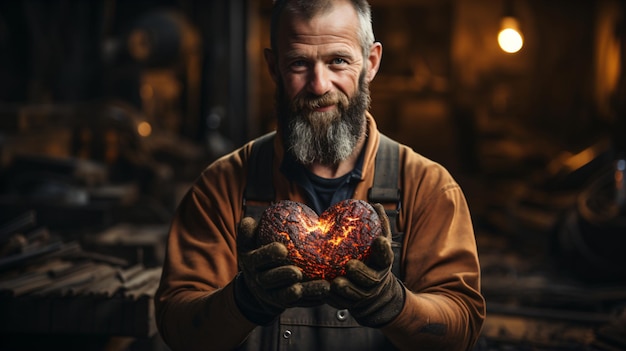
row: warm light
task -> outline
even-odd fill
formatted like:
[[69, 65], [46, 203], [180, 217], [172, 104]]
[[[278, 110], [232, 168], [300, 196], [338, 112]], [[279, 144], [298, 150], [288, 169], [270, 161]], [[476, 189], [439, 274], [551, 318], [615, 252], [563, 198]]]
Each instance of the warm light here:
[[150, 135], [152, 131], [151, 125], [147, 122], [145, 121], [138, 123], [137, 130], [138, 134], [143, 137], [146, 137]]
[[501, 29], [498, 35], [498, 42], [502, 50], [508, 53], [516, 53], [522, 48], [523, 44], [523, 38], [519, 30], [518, 22], [512, 17], [506, 17], [502, 19]]

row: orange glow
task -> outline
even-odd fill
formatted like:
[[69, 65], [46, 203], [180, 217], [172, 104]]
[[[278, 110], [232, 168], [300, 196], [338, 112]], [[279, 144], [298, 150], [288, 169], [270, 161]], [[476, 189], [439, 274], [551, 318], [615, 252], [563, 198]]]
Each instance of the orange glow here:
[[138, 134], [143, 137], [147, 137], [152, 134], [152, 129], [151, 124], [145, 121], [143, 121], [138, 124], [137, 129]]
[[345, 266], [350, 259], [364, 260], [369, 257], [371, 241], [382, 232], [378, 216], [372, 207], [364, 201], [356, 200], [346, 200], [336, 204], [318, 217], [315, 212], [304, 205], [289, 201], [279, 202], [265, 212], [261, 220], [259, 233], [263, 238], [260, 243], [267, 243], [275, 241], [283, 243], [287, 247], [289, 260], [302, 269], [304, 275], [309, 279], [326, 279], [330, 280], [339, 275], [345, 274]]

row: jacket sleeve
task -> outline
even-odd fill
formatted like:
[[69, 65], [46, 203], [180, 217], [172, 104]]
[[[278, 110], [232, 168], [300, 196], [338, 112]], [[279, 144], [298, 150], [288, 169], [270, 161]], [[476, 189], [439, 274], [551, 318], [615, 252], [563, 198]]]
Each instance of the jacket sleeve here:
[[405, 350], [471, 350], [479, 335], [485, 316], [485, 303], [480, 291], [480, 270], [476, 243], [468, 205], [461, 189], [444, 168], [425, 159], [419, 166], [407, 165], [403, 176], [412, 178], [404, 180], [402, 221], [404, 222], [405, 234], [403, 253], [403, 281], [407, 290], [404, 308], [398, 317], [382, 329], [387, 336], [399, 348]]
[[227, 156], [210, 165], [196, 181], [182, 200], [171, 223], [161, 281], [155, 296], [155, 315], [158, 328], [164, 340], [172, 350], [178, 350], [221, 349], [231, 349], [241, 343], [255, 326], [242, 315], [235, 303], [232, 282], [237, 272], [236, 243], [236, 225], [240, 218], [242, 186], [245, 174], [241, 169], [243, 151], [239, 149], [239, 153]]

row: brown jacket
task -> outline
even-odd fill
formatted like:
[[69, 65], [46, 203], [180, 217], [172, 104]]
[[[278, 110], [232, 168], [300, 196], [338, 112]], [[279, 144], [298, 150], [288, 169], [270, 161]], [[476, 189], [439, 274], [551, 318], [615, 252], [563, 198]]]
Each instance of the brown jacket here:
[[[401, 260], [402, 280], [407, 289], [405, 306], [399, 316], [380, 330], [400, 349], [413, 350], [470, 350], [479, 334], [485, 317], [485, 303], [480, 291], [480, 270], [475, 239], [470, 215], [465, 198], [459, 186], [442, 166], [427, 159], [405, 146], [401, 146], [399, 175], [402, 194], [402, 206], [398, 219], [398, 228], [405, 233]], [[236, 240], [236, 228], [242, 217], [242, 200], [246, 182], [247, 164], [251, 142], [234, 152], [219, 159], [206, 168], [181, 202], [172, 222], [161, 284], [155, 296], [156, 318], [161, 335], [173, 350], [228, 350], [237, 347], [256, 326], [243, 316], [235, 303], [231, 282], [237, 273]], [[366, 144], [362, 180], [357, 186], [353, 198], [367, 200], [367, 190], [373, 185], [374, 160], [380, 136], [373, 118], [368, 114], [368, 139]], [[287, 199], [307, 203], [306, 198], [299, 186], [287, 180], [279, 168], [284, 152], [280, 139], [276, 137], [273, 170], [277, 200]]]

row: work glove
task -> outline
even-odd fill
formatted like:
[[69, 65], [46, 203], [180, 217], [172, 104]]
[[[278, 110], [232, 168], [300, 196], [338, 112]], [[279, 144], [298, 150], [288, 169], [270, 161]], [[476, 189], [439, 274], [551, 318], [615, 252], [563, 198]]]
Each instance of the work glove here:
[[236, 277], [234, 283], [235, 299], [239, 308], [248, 319], [257, 324], [262, 325], [269, 323], [287, 308], [299, 306], [313, 306], [323, 303], [323, 298], [329, 293], [330, 283], [324, 280], [316, 280], [304, 282], [302, 271], [296, 266], [290, 263], [287, 257], [288, 253], [287, 248], [282, 243], [276, 242], [260, 246], [256, 246], [257, 223], [252, 217], [246, 217], [241, 221], [237, 240], [238, 262], [241, 271]]
[[401, 311], [404, 305], [405, 295], [405, 289], [403, 285], [391, 271], [394, 255], [391, 246], [391, 233], [389, 225], [389, 220], [381, 204], [373, 204], [381, 222], [383, 233], [372, 242], [370, 255], [366, 262], [354, 259], [350, 260], [346, 265], [346, 274], [335, 278], [331, 283], [330, 292], [327, 302], [332, 306], [341, 309], [347, 309], [360, 325], [371, 327], [380, 327], [392, 321]]

